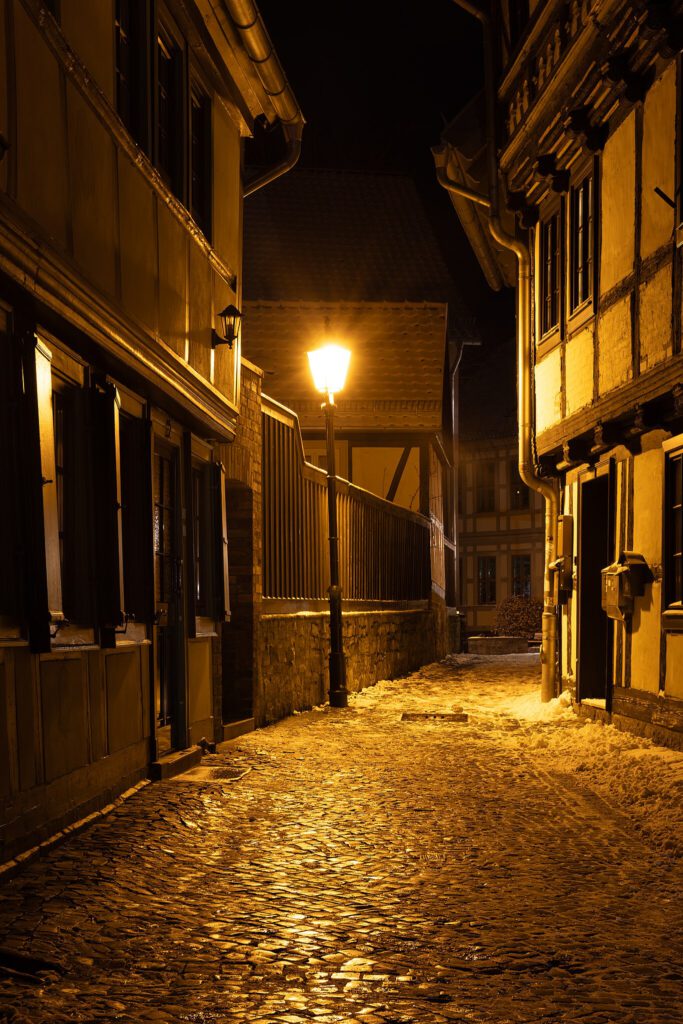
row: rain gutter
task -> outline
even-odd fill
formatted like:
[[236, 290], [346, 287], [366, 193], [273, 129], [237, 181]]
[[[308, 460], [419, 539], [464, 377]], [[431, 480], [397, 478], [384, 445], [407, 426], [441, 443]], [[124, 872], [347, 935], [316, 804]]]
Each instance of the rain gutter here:
[[302, 133], [305, 121], [292, 89], [288, 82], [256, 5], [250, 0], [224, 0], [225, 5], [240, 36], [245, 50], [278, 117], [285, 137], [286, 149], [284, 157], [273, 166], [244, 183], [243, 197], [247, 197], [293, 168], [300, 157]]
[[556, 559], [556, 535], [559, 506], [558, 484], [541, 477], [534, 456], [533, 429], [534, 403], [532, 364], [531, 309], [531, 261], [529, 248], [524, 242], [505, 230], [501, 222], [501, 197], [498, 185], [499, 171], [496, 153], [496, 108], [492, 28], [490, 12], [471, 0], [453, 0], [456, 4], [479, 21], [482, 27], [484, 48], [487, 149], [489, 172], [489, 197], [484, 197], [447, 177], [447, 150], [436, 151], [437, 179], [444, 188], [458, 196], [489, 207], [489, 230], [494, 240], [515, 255], [518, 269], [517, 296], [518, 438], [518, 461], [520, 477], [527, 486], [543, 496], [545, 503], [545, 537], [544, 602], [542, 618], [541, 677], [541, 700], [547, 702], [556, 695], [557, 673], [557, 620], [554, 592], [553, 564]]

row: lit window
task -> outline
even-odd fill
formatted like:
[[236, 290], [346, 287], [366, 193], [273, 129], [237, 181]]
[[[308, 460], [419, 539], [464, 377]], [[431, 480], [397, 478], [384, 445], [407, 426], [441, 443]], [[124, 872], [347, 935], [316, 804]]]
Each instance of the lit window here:
[[665, 584], [666, 606], [678, 610], [683, 610], [683, 451], [679, 450], [667, 458], [666, 499], [666, 540], [665, 563]]

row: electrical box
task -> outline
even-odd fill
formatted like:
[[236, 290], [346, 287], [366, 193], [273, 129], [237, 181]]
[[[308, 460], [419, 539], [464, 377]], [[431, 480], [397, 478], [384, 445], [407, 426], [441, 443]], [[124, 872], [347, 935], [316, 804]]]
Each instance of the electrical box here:
[[556, 545], [557, 557], [555, 561], [551, 563], [550, 568], [554, 571], [557, 585], [557, 598], [560, 603], [566, 603], [572, 591], [573, 583], [573, 515], [559, 515], [558, 520], [557, 541]]
[[634, 552], [623, 551], [616, 562], [602, 569], [601, 573], [602, 583], [602, 608], [610, 619], [624, 622], [633, 614], [635, 598], [643, 596], [646, 584], [653, 582], [653, 575], [643, 555]]

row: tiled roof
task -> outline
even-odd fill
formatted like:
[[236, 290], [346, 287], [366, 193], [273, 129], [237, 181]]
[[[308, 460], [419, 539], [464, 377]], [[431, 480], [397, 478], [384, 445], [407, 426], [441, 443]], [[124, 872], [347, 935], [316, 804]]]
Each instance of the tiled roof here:
[[413, 180], [405, 176], [329, 170], [314, 171], [296, 169], [246, 199], [244, 206], [244, 232], [243, 295], [248, 300], [367, 301], [449, 302], [451, 330], [457, 317], [467, 319], [469, 314], [444, 261]]
[[330, 337], [336, 336], [352, 350], [352, 357], [346, 387], [339, 397], [337, 421], [340, 428], [440, 430], [447, 310], [446, 303], [403, 303], [377, 302], [347, 303], [246, 301], [242, 334], [244, 355], [264, 370], [263, 391], [300, 414], [302, 427], [320, 428], [320, 400], [313, 391], [305, 352], [324, 341], [326, 319], [329, 323]]

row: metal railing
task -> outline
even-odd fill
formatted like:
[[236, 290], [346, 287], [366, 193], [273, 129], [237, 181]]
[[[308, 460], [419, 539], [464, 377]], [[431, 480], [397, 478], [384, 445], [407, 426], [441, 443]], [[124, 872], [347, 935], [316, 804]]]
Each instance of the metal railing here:
[[[306, 462], [298, 421], [294, 413], [263, 395], [262, 400], [263, 454], [263, 594], [266, 598], [317, 601], [326, 599], [329, 582], [329, 568], [326, 472]], [[438, 564], [438, 553], [433, 550], [435, 540], [443, 561], [443, 541], [427, 518], [404, 509], [338, 477], [337, 496], [341, 586], [345, 601], [408, 602], [429, 598], [433, 572], [430, 563]]]

